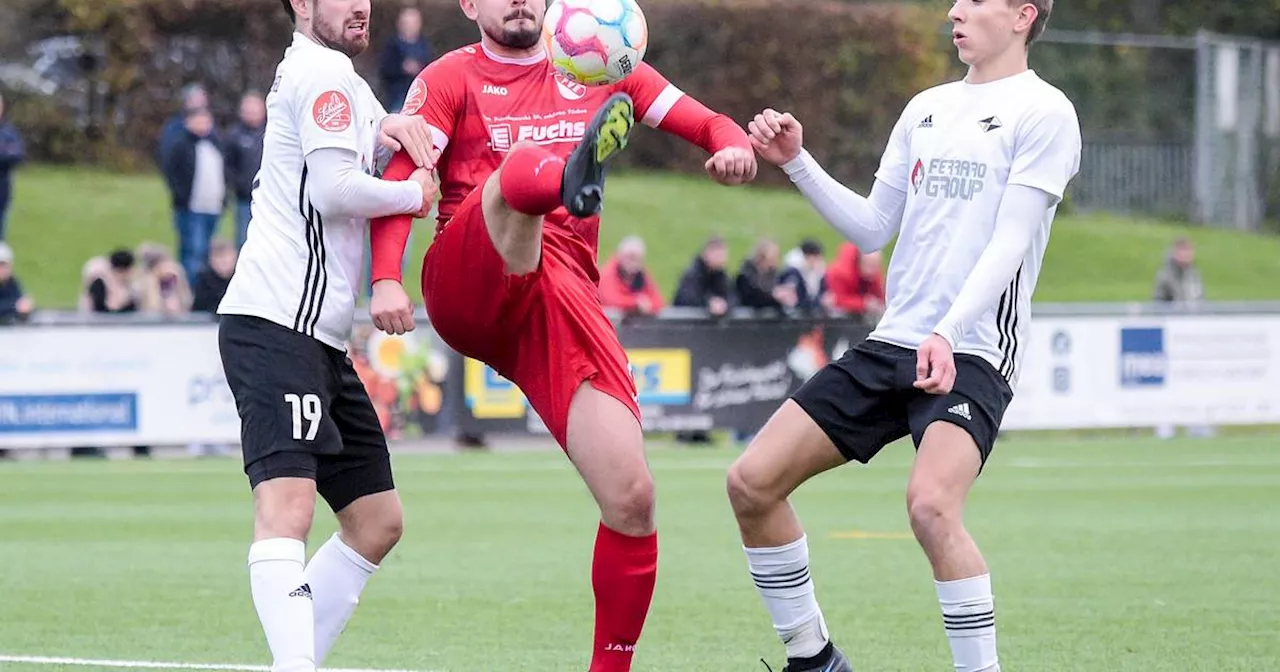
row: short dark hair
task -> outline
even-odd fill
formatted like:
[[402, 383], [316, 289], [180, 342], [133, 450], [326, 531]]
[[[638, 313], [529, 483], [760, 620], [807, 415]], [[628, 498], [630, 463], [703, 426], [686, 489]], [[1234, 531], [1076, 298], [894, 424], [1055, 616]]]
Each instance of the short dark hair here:
[[296, 21], [296, 16], [291, 4], [291, 0], [280, 0], [291, 21]]
[[818, 256], [823, 254], [824, 249], [820, 242], [813, 239], [806, 239], [801, 244], [800, 248], [803, 254], [807, 256]]
[[125, 249], [120, 249], [115, 251], [110, 255], [109, 260], [110, 265], [113, 269], [120, 270], [126, 270], [132, 268], [135, 263], [135, 256], [132, 251]]

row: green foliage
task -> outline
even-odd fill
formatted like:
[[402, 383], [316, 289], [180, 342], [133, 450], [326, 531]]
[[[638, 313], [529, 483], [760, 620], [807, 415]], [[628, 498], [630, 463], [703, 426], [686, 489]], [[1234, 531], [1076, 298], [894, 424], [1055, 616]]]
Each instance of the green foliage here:
[[[766, 105], [789, 108], [805, 121], [807, 136], [843, 178], [869, 180], [893, 122], [912, 93], [942, 80], [948, 59], [936, 37], [937, 21], [930, 11], [888, 3], [851, 6], [833, 1], [812, 2], [780, 23], [777, 3], [766, 0], [652, 0], [644, 4], [652, 32], [647, 60], [687, 91], [743, 124]], [[148, 165], [163, 121], [177, 109], [177, 93], [184, 84], [200, 80], [210, 91], [215, 113], [224, 124], [234, 118], [237, 97], [248, 88], [266, 89], [293, 30], [278, 3], [264, 0], [46, 0], [37, 7], [42, 16], [53, 12], [62, 16], [62, 30], [87, 37], [103, 51], [102, 65], [92, 76], [105, 95], [88, 120], [75, 121], [46, 102], [33, 105], [33, 153], [52, 161], [75, 157], [125, 167]], [[478, 31], [453, 0], [417, 0], [427, 18], [426, 29], [437, 50], [444, 51], [478, 40]], [[700, 151], [659, 133], [649, 133], [627, 157], [633, 164], [654, 168], [699, 168]], [[376, 56], [383, 40], [391, 37], [399, 3], [374, 2], [374, 45], [357, 60], [357, 67], [376, 88]]]

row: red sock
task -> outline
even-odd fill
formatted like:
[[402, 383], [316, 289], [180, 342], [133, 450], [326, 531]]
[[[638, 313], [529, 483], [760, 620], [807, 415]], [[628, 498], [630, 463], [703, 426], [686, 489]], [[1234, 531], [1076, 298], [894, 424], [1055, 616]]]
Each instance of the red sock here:
[[532, 215], [546, 215], [562, 205], [561, 190], [562, 179], [565, 162], [542, 147], [530, 145], [519, 147], [511, 152], [501, 168], [500, 181], [501, 194], [510, 207], [519, 212]]
[[594, 552], [592, 579], [596, 602], [594, 649], [589, 672], [629, 672], [634, 651], [648, 613], [656, 582], [658, 549], [656, 533], [643, 537], [628, 537], [600, 524]]

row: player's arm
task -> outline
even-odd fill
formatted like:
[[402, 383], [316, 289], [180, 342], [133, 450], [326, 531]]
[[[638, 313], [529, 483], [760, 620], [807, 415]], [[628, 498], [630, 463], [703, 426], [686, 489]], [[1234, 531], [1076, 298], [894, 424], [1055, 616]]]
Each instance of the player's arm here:
[[883, 248], [900, 228], [906, 202], [905, 177], [901, 186], [884, 179], [892, 174], [884, 168], [893, 160], [896, 138], [892, 138], [876, 180], [868, 197], [861, 196], [829, 175], [803, 147], [803, 128], [792, 115], [766, 109], [749, 123], [750, 139], [756, 151], [765, 159], [781, 167], [804, 196], [828, 223], [865, 251], [872, 252]]
[[724, 184], [740, 184], [754, 179], [756, 167], [749, 140], [741, 127], [729, 117], [713, 111], [669, 82], [663, 75], [646, 63], [642, 63], [634, 73], [620, 82], [619, 89], [629, 94], [634, 102], [642, 123], [679, 137], [701, 148], [713, 156], [707, 161], [706, 168], [711, 176]]
[[980, 316], [990, 310], [1017, 274], [1049, 209], [1060, 201], [1070, 180], [1078, 170], [1081, 141], [1074, 110], [1065, 105], [1039, 117], [1031, 117], [1018, 134], [1016, 151], [1006, 189], [1001, 200], [991, 241], [979, 258], [948, 312], [934, 329], [953, 349]]
[[352, 85], [353, 73], [330, 74], [332, 70], [317, 69], [299, 83], [295, 103], [295, 113], [308, 179], [311, 204], [323, 215], [331, 217], [368, 218], [400, 213], [413, 213], [422, 210], [424, 198], [423, 184], [417, 183], [387, 183], [365, 173], [360, 166], [358, 138], [359, 120], [355, 118], [356, 87]]
[[[443, 68], [450, 65], [448, 61], [438, 61], [422, 72], [412, 84], [403, 109], [405, 113], [425, 120], [437, 156], [445, 150], [456, 123], [460, 99], [449, 71]], [[371, 282], [376, 283], [382, 280], [402, 281], [403, 259], [413, 221], [411, 215], [392, 215], [373, 219], [370, 224], [371, 264]], [[393, 184], [405, 181], [416, 171], [416, 164], [406, 151], [400, 150], [393, 155], [382, 174], [382, 181]]]

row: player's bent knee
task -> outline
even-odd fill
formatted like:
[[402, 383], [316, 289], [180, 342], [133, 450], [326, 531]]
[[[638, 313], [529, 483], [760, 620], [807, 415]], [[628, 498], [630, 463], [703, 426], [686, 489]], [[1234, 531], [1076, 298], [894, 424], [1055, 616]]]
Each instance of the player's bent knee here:
[[748, 518], [761, 516], [782, 500], [777, 489], [755, 464], [745, 455], [739, 457], [728, 470], [726, 485], [729, 500], [736, 516], [740, 518]]
[[656, 500], [654, 481], [650, 473], [646, 469], [625, 480], [601, 501], [602, 519], [608, 527], [624, 534], [640, 535], [645, 534], [652, 530], [655, 516]]
[[913, 479], [908, 485], [907, 494], [907, 507], [910, 524], [917, 537], [929, 537], [961, 524], [961, 502], [955, 501], [941, 488], [929, 483], [922, 483]]

